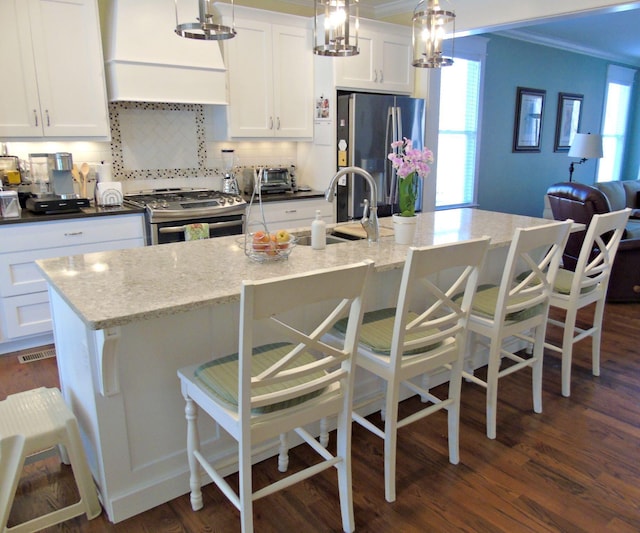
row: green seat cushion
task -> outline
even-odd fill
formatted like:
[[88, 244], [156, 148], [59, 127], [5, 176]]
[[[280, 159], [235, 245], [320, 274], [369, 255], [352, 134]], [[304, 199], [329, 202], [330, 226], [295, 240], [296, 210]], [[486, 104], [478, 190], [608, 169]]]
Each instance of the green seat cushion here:
[[[219, 359], [205, 363], [196, 369], [195, 376], [216, 396], [226, 403], [237, 408], [238, 404], [238, 379], [239, 373], [238, 354], [236, 353]], [[281, 359], [290, 350], [293, 345], [289, 343], [275, 343], [253, 348], [252, 371], [254, 376], [259, 374]], [[257, 414], [266, 413], [295, 406], [321, 394], [324, 389], [319, 390], [285, 401], [253, 409], [252, 413]], [[279, 391], [308, 382], [323, 376], [325, 372], [319, 371], [302, 378], [294, 379], [263, 387], [259, 394], [265, 394]], [[317, 361], [310, 353], [302, 353], [290, 368], [300, 366]]]
[[[570, 294], [572, 282], [573, 282], [574, 272], [561, 268], [558, 271], [555, 282], [554, 289], [557, 292], [561, 294]], [[592, 285], [584, 288], [580, 292], [584, 294], [590, 292], [595, 289], [596, 285]]]
[[[363, 317], [363, 322], [360, 331], [360, 335], [359, 342], [367, 347], [376, 354], [390, 356], [391, 352], [391, 343], [395, 318], [396, 308], [387, 308], [375, 311], [366, 312]], [[414, 349], [402, 354], [406, 356], [413, 355], [434, 349], [442, 343], [438, 342], [430, 346]], [[430, 334], [436, 333], [436, 329], [431, 332], [412, 333], [405, 336], [405, 342], [418, 339]], [[346, 318], [339, 321], [335, 324], [334, 329], [344, 335], [346, 332], [347, 320]], [[408, 315], [408, 320], [412, 320], [419, 316], [411, 311]]]
[[[499, 287], [494, 285], [480, 285], [474, 297], [472, 307], [473, 311], [481, 315], [492, 318], [494, 317], [499, 291]], [[543, 306], [540, 304], [519, 311], [507, 314], [505, 319], [509, 321], [521, 321], [530, 318], [539, 314]], [[528, 299], [528, 297], [523, 295], [522, 297], [515, 297], [510, 300], [511, 305]]]

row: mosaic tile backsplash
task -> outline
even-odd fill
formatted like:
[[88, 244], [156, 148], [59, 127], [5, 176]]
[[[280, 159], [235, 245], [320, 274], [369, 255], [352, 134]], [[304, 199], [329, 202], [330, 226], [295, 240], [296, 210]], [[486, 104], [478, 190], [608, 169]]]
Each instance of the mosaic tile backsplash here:
[[234, 169], [239, 173], [243, 167], [270, 165], [275, 166], [288, 166], [296, 163], [297, 143], [266, 141], [221, 142], [212, 140], [212, 113], [207, 113], [205, 106], [193, 104], [174, 104], [135, 102], [113, 102], [109, 104], [112, 139], [111, 143], [102, 142], [55, 142], [7, 143], [10, 153], [28, 161], [28, 153], [46, 153], [66, 151], [72, 153], [74, 163], [79, 166], [86, 161], [90, 166], [89, 182], [95, 181], [95, 167], [101, 162], [112, 162], [113, 179], [122, 182], [125, 192], [138, 189], [169, 186], [176, 187], [193, 186], [219, 188], [224, 168], [221, 156], [221, 149], [233, 149], [235, 153]]

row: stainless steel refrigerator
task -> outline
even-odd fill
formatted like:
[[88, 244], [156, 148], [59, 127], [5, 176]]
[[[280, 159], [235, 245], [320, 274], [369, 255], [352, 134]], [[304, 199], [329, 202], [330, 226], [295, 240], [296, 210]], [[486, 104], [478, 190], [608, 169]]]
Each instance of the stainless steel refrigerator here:
[[[391, 142], [405, 138], [413, 139], [413, 146], [420, 149], [424, 146], [425, 112], [425, 100], [403, 96], [361, 93], [338, 93], [337, 125], [338, 168], [353, 166], [361, 167], [371, 174], [377, 185], [378, 216], [388, 216], [398, 211], [397, 204], [397, 177], [387, 156], [392, 151]], [[337, 188], [337, 221], [342, 222], [361, 218], [363, 210], [363, 200], [370, 198], [369, 186], [361, 176], [350, 174]], [[419, 181], [420, 188], [415, 210], [420, 211], [422, 206], [422, 180]]]

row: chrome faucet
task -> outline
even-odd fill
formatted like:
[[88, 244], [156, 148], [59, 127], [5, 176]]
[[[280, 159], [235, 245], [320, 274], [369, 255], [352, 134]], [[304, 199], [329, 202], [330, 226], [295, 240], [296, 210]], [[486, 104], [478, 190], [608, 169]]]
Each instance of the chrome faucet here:
[[338, 180], [343, 176], [351, 173], [360, 175], [368, 182], [370, 189], [370, 201], [364, 199], [364, 204], [363, 217], [360, 222], [365, 231], [369, 242], [378, 242], [379, 236], [379, 229], [377, 213], [377, 186], [372, 176], [366, 171], [359, 167], [345, 167], [340, 170], [333, 176], [325, 193], [325, 200], [332, 202]]

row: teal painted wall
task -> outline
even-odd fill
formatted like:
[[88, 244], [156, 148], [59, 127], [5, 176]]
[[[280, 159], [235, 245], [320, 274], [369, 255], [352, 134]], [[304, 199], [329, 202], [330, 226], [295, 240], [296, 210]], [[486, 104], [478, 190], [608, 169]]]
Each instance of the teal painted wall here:
[[[541, 216], [544, 208], [544, 194], [551, 184], [568, 180], [570, 159], [565, 152], [554, 152], [554, 143], [558, 96], [558, 92], [584, 94], [580, 132], [599, 132], [600, 128], [608, 61], [495, 35], [487, 35], [490, 39], [487, 47], [478, 185], [478, 202], [481, 209], [533, 216]], [[541, 135], [541, 151], [537, 153], [512, 153], [512, 146], [517, 86], [546, 90]], [[575, 167], [574, 181], [591, 184], [595, 181], [596, 162], [591, 160]]]
[[626, 156], [623, 165], [623, 179], [640, 179], [640, 86], [640, 74], [636, 73], [632, 99], [632, 108], [633, 110], [629, 127], [629, 133], [626, 144]]

